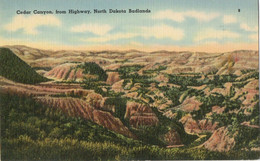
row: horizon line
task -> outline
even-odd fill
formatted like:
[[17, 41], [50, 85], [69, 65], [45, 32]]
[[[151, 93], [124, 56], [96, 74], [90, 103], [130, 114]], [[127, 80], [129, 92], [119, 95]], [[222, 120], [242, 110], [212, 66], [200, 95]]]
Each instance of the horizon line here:
[[[106, 47], [106, 45], [100, 45], [99, 47], [81, 46], [75, 47], [77, 46], [72, 46], [52, 45], [48, 45], [48, 47], [44, 46], [27, 45], [23, 44], [11, 44], [1, 45], [0, 47], [11, 47], [18, 46], [30, 48], [34, 49], [47, 50], [56, 52], [59, 51], [93, 51], [97, 52], [110, 51], [122, 52], [131, 51], [144, 52], [148, 53], [159, 52], [184, 52], [211, 53], [222, 53], [240, 51], [258, 51], [259, 53], [259, 48], [258, 43], [254, 43], [256, 44], [246, 44], [247, 47], [241, 48], [232, 48], [224, 50], [223, 48], [217, 48], [217, 49], [222, 51], [213, 51], [201, 50], [204, 47], [197, 46], [189, 46], [185, 47], [175, 46], [165, 46], [165, 48], [161, 47], [156, 49], [157, 48], [152, 49], [148, 47], [148, 51], [147, 49], [146, 51], [147, 47], [133, 47], [127, 46], [129, 47], [122, 46], [124, 47], [112, 46]], [[204, 48], [207, 47], [209, 48], [213, 45], [211, 44], [207, 44], [209, 45], [205, 45]], [[222, 44], [224, 45], [228, 45], [229, 47], [229, 44]], [[106, 48], [101, 48], [101, 46], [105, 47]], [[244, 44], [240, 45], [243, 46], [243, 45]]]

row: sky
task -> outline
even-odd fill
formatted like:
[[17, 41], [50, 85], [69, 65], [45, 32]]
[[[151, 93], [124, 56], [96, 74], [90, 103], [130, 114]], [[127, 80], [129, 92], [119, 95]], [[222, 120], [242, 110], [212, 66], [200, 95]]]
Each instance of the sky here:
[[[161, 50], [190, 51], [223, 52], [235, 50], [258, 50], [258, 0], [160, 0], [87, 0], [44, 0], [40, 1], [32, 0], [0, 0], [0, 45], [26, 45], [32, 47], [44, 49], [63, 50], [127, 50], [134, 49], [148, 51]], [[125, 10], [132, 9], [150, 9], [150, 13], [106, 13], [94, 14], [93, 9], [106, 9], [107, 12], [111, 9]], [[68, 14], [69, 9], [78, 10], [90, 10], [92, 14]], [[54, 14], [34, 14], [33, 10], [42, 11], [53, 11]], [[31, 11], [31, 14], [17, 14], [17, 10], [24, 11], [24, 10]], [[67, 14], [55, 14], [55, 10], [65, 10]]]

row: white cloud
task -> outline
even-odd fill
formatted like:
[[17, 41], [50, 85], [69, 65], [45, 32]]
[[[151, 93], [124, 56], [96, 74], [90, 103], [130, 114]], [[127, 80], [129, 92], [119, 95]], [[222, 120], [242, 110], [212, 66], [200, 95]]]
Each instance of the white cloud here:
[[217, 13], [211, 13], [196, 11], [188, 11], [187, 13], [186, 11], [186, 16], [189, 17], [191, 17], [197, 19], [199, 21], [210, 21], [214, 19], [220, 15]]
[[150, 27], [142, 27], [141, 29], [140, 36], [142, 36], [146, 38], [153, 37], [160, 39], [163, 38], [168, 38], [174, 40], [181, 40], [184, 36], [184, 31], [182, 29], [169, 26], [162, 24], [163, 25], [159, 25]]
[[99, 37], [96, 37], [84, 39], [81, 40], [95, 43], [100, 43], [107, 42], [115, 40], [124, 39], [132, 38], [136, 36], [137, 36], [137, 34], [129, 33], [118, 33], [114, 34], [110, 34]]
[[248, 36], [250, 37], [248, 38], [250, 38], [255, 41], [258, 41], [258, 34], [252, 34]]
[[233, 38], [237, 38], [241, 36], [238, 33], [230, 31], [224, 30], [225, 31], [221, 30], [211, 29], [207, 29], [202, 32], [199, 32], [195, 38], [194, 41], [199, 41], [209, 39], [218, 39]]
[[117, 40], [124, 39], [128, 39], [139, 36], [145, 38], [149, 38], [153, 37], [158, 39], [167, 38], [174, 40], [181, 40], [184, 36], [184, 32], [183, 30], [179, 28], [175, 28], [171, 26], [168, 26], [163, 24], [161, 25], [154, 26], [148, 27], [142, 27], [138, 28], [138, 31], [134, 33], [123, 33], [107, 34], [97, 37], [93, 37], [85, 39], [80, 39], [83, 41], [91, 42], [96, 43], [102, 43]]
[[93, 33], [97, 35], [104, 35], [109, 32], [112, 28], [110, 25], [106, 24], [80, 24], [82, 25], [73, 26], [71, 29], [72, 32], [89, 32]]
[[161, 11], [157, 12], [153, 18], [158, 19], [166, 19], [178, 22], [182, 22], [188, 17], [193, 18], [199, 21], [210, 21], [219, 16], [219, 14], [217, 13], [211, 13], [198, 11], [192, 10], [194, 11], [179, 12], [175, 12], [171, 10], [163, 10], [165, 11]]
[[181, 12], [174, 12], [171, 10], [167, 10], [163, 11], [160, 11], [155, 14], [154, 18], [157, 19], [166, 19], [178, 22], [183, 22], [185, 19], [185, 17], [183, 13]]
[[236, 17], [232, 15], [224, 15], [222, 20], [223, 20], [224, 25], [225, 24], [236, 23], [237, 21]]
[[37, 27], [42, 26], [59, 26], [61, 25], [61, 21], [56, 17], [52, 15], [32, 15], [30, 16], [18, 15], [13, 18], [11, 23], [7, 24], [4, 28], [8, 31], [12, 31], [10, 32], [16, 31], [20, 29], [24, 29], [23, 30], [26, 34], [30, 34], [34, 35], [39, 33], [38, 32]]
[[258, 30], [258, 27], [257, 26], [253, 27], [248, 26], [246, 23], [242, 23], [241, 25], [240, 23], [240, 28], [246, 31], [255, 32], [259, 31]]

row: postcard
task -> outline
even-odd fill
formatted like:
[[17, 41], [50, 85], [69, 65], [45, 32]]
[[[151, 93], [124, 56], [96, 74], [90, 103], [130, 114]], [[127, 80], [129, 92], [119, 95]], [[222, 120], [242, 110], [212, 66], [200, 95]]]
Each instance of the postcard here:
[[164, 0], [160, 1], [152, 0], [76, 0], [38, 0], [0, 0], [0, 98], [1, 120], [1, 160], [42, 160], [46, 161], [61, 160], [225, 160], [252, 160], [260, 158], [259, 92], [259, 17], [259, 0]]

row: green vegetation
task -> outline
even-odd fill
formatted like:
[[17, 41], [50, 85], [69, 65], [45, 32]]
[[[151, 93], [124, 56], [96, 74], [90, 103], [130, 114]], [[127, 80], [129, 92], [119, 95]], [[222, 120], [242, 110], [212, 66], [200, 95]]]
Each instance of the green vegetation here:
[[[87, 160], [102, 160], [155, 159], [251, 159], [257, 158], [258, 153], [250, 151], [233, 151], [225, 153], [216, 152], [212, 152], [205, 149], [189, 148], [178, 148], [168, 149], [161, 147], [150, 145], [146, 145], [138, 141], [133, 140], [112, 132], [102, 127], [88, 121], [77, 118], [68, 117], [62, 114], [62, 112], [56, 109], [44, 106], [36, 102], [31, 98], [25, 97], [21, 97], [14, 95], [0, 94], [1, 102], [1, 134], [2, 160]], [[157, 129], [150, 128], [145, 130], [146, 134], [150, 131], [150, 136], [162, 131], [163, 126], [157, 126]], [[167, 119], [163, 115], [158, 115], [160, 120], [165, 124]], [[255, 145], [255, 142], [249, 142], [250, 144]], [[173, 123], [169, 119], [168, 123]], [[146, 140], [150, 142], [152, 140]]]
[[251, 115], [248, 115], [244, 114], [244, 109], [239, 110], [237, 113], [231, 112], [227, 112], [220, 114], [213, 113], [212, 118], [214, 121], [218, 121], [220, 124], [220, 126], [225, 126], [229, 127], [229, 131], [234, 135], [236, 140], [240, 140], [236, 145], [236, 149], [245, 147], [250, 148], [255, 146], [256, 145], [250, 147], [248, 142], [258, 142], [259, 144], [260, 137], [258, 128], [247, 127], [243, 125], [241, 125], [241, 123], [249, 121], [251, 125], [259, 125], [259, 102], [258, 100], [253, 108], [252, 107]]
[[51, 67], [32, 67], [32, 69], [37, 70], [42, 70], [49, 71], [53, 68]]
[[182, 90], [181, 92], [180, 88], [173, 87], [171, 88], [163, 87], [165, 88], [161, 88], [164, 92], [165, 90], [164, 95], [165, 96], [170, 99], [173, 103], [173, 106], [176, 106], [180, 104], [179, 99], [182, 93]]
[[251, 78], [259, 79], [259, 72], [258, 71], [254, 71], [250, 73], [249, 73], [244, 77], [241, 79], [240, 80], [240, 81], [244, 81]]
[[59, 139], [63, 139], [68, 138], [81, 140], [96, 141], [111, 141], [115, 143], [119, 143], [123, 145], [134, 144], [136, 142], [126, 138], [122, 141], [123, 136], [112, 132], [100, 126], [88, 121], [84, 120], [80, 118], [69, 117], [64, 115], [62, 111], [50, 107], [46, 107], [39, 103], [35, 102], [32, 98], [26, 97], [21, 97], [14, 95], [9, 95], [1, 94], [1, 137], [3, 138], [10, 139], [17, 138], [22, 135], [25, 135], [29, 137], [34, 140], [41, 140], [46, 138]]
[[111, 86], [110, 85], [105, 83], [104, 81], [106, 81], [108, 76], [104, 70], [97, 64], [94, 62], [86, 62], [82, 65], [78, 65], [77, 68], [82, 68], [84, 69], [83, 73], [85, 74], [89, 74], [99, 76], [96, 78], [92, 78], [84, 77], [84, 79], [81, 83], [83, 88], [88, 89], [94, 90], [95, 92], [100, 94], [104, 97], [118, 97], [122, 95], [122, 93], [118, 93], [111, 90]]
[[144, 67], [145, 66], [138, 65], [134, 65], [132, 66], [122, 66], [119, 68], [113, 71], [117, 71], [120, 75], [121, 78], [124, 79], [131, 77], [133, 77], [136, 75], [132, 76], [130, 75], [132, 74], [139, 71], [140, 69]]
[[126, 98], [118, 97], [111, 97], [107, 99], [106, 98], [105, 105], [110, 105], [115, 106], [115, 109], [114, 116], [119, 118], [124, 124], [125, 122], [124, 117], [126, 110], [126, 106], [127, 100]]
[[205, 115], [210, 112], [212, 107], [216, 105], [220, 105], [218, 106], [222, 107], [221, 104], [223, 103], [224, 99], [225, 99], [223, 95], [216, 93], [214, 93], [212, 94], [207, 97], [204, 96], [206, 95], [198, 96], [197, 95], [197, 99], [204, 104], [200, 105], [200, 109], [196, 111], [193, 111], [192, 114], [193, 118], [197, 120], [205, 118]]
[[[27, 150], [31, 150], [39, 148], [37, 154], [42, 156], [43, 157], [38, 159], [45, 159], [49, 157], [43, 155], [54, 153], [61, 153], [55, 157], [57, 157], [62, 154], [62, 150], [67, 150], [66, 146], [57, 150], [55, 144], [59, 144], [57, 146], [68, 143], [68, 144], [73, 143], [74, 144], [84, 140], [87, 145], [95, 144], [95, 142], [108, 142], [114, 146], [118, 145], [127, 146], [134, 146], [141, 145], [141, 143], [110, 131], [100, 126], [88, 121], [78, 118], [69, 117], [65, 115], [57, 109], [46, 107], [36, 102], [32, 98], [26, 97], [21, 97], [14, 95], [2, 94], [0, 95], [1, 103], [0, 101], [1, 113], [1, 133], [2, 147], [4, 150], [2, 154], [3, 159], [17, 159], [16, 156], [20, 159], [24, 158], [31, 159], [36, 159], [36, 155], [32, 158], [28, 158], [31, 154]], [[24, 154], [19, 154], [21, 150], [25, 150]], [[39, 150], [42, 148], [46, 150], [43, 151]]]
[[48, 81], [48, 79], [42, 76], [37, 73], [27, 64], [17, 56], [9, 49], [5, 48], [0, 48], [0, 62], [1, 66], [0, 71], [0, 75], [6, 78], [17, 82], [29, 84], [33, 84], [42, 82], [47, 81]]
[[122, 66], [116, 70], [118, 72], [123, 75], [130, 74], [128, 73], [134, 72], [138, 72], [141, 68], [145, 67], [141, 65], [133, 65], [131, 66]]
[[234, 138], [237, 143], [234, 148], [235, 150], [244, 148], [249, 149], [254, 148], [258, 148], [260, 143], [260, 136], [259, 134], [260, 130], [258, 128], [254, 128], [241, 125], [238, 125], [238, 126], [234, 128], [230, 128], [230, 132], [231, 131], [236, 134]]
[[2, 160], [7, 160], [66, 160], [70, 161], [75, 160], [139, 160], [163, 160], [161, 159], [170, 160], [194, 160], [217, 159], [233, 160], [248, 159], [257, 159], [259, 155], [257, 151], [241, 151], [219, 152], [213, 152], [206, 149], [200, 149], [194, 148], [186, 149], [178, 148], [168, 149], [164, 148], [160, 148], [156, 146], [140, 146], [134, 147], [122, 146], [107, 142], [102, 143], [82, 141], [78, 141], [74, 139], [63, 139], [55, 140], [47, 139], [40, 141], [34, 141], [26, 136], [22, 136], [18, 138], [11, 140], [3, 140], [2, 143], [7, 149], [2, 151]]
[[78, 65], [77, 67], [82, 68], [84, 69], [83, 73], [86, 74], [96, 75], [98, 76], [98, 80], [102, 81], [106, 81], [107, 77], [108, 77], [106, 73], [99, 65], [94, 62], [86, 62], [82, 65]]
[[256, 71], [254, 70], [256, 69], [243, 69], [245, 70], [241, 70], [242, 75], [243, 74], [246, 74], [252, 72]]
[[200, 79], [201, 77], [202, 76], [195, 73], [192, 73], [188, 75], [193, 75], [191, 76], [186, 76], [182, 74], [170, 74], [168, 75], [169, 79], [169, 83], [180, 85], [183, 90], [187, 89], [187, 86], [200, 86], [205, 84], [207, 85], [211, 85], [216, 88], [217, 87], [223, 88], [223, 85], [228, 82], [235, 82], [235, 79], [238, 77], [235, 75], [230, 74], [228, 75], [210, 75], [214, 77], [211, 79], [207, 78], [209, 77], [209, 75], [205, 75], [205, 78], [202, 80]]
[[159, 67], [155, 69], [145, 70], [142, 72], [145, 74], [150, 74], [157, 73], [157, 74], [161, 71], [167, 69], [167, 67], [166, 66], [162, 66], [160, 65]]
[[[191, 135], [186, 133], [182, 124], [176, 119], [170, 119], [165, 116], [160, 112], [159, 112], [157, 108], [152, 108], [153, 112], [155, 113], [159, 120], [159, 125], [157, 125], [162, 127], [160, 128], [170, 129], [174, 129], [178, 132], [181, 137], [181, 140], [183, 144], [188, 145], [192, 143], [198, 137], [195, 135]], [[162, 130], [161, 133], [164, 133], [162, 132], [166, 130]]]
[[95, 91], [95, 93], [101, 94], [104, 97], [119, 97], [124, 93], [119, 93], [112, 90], [111, 91], [111, 86], [101, 81], [97, 81], [90, 79], [84, 78], [83, 82], [82, 83], [82, 87], [86, 89], [91, 89]]
[[171, 83], [179, 85], [183, 88], [187, 88], [187, 86], [199, 86], [203, 84], [202, 82], [197, 80], [198, 79], [202, 76], [183, 76], [172, 74], [167, 76], [169, 77], [169, 83]]
[[[45, 107], [40, 104], [36, 103], [33, 99], [25, 97], [20, 97], [13, 95], [5, 95], [1, 95], [1, 125], [1, 136], [2, 160], [87, 160], [102, 160], [155, 159], [254, 159], [258, 157], [258, 153], [251, 151], [232, 151], [224, 153], [216, 152], [212, 152], [205, 149], [189, 148], [178, 148], [168, 149], [156, 146], [146, 145], [138, 141], [136, 141], [114, 133], [102, 127], [88, 121], [83, 120], [79, 118], [73, 118], [65, 116], [59, 111], [52, 108]], [[257, 142], [249, 142], [249, 144], [255, 145]], [[147, 132], [153, 132], [152, 128], [147, 130]], [[155, 132], [161, 131], [158, 128]]]

